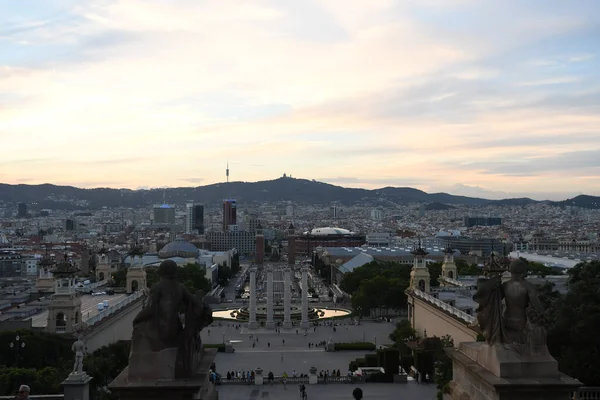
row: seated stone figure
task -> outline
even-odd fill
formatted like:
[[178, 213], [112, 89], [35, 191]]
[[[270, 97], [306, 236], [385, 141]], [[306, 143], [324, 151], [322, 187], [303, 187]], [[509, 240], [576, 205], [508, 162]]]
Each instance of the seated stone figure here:
[[[176, 281], [178, 266], [173, 260], [167, 260], [162, 262], [159, 268], [160, 282], [150, 291], [147, 303], [133, 321], [133, 331], [131, 343], [131, 351], [129, 376], [133, 379], [183, 378], [190, 377], [195, 373], [201, 354], [200, 330], [212, 322], [212, 313], [209, 306], [203, 303], [203, 292], [194, 297], [183, 285]], [[182, 309], [185, 313], [185, 329], [179, 316]]]
[[542, 323], [544, 311], [538, 299], [535, 285], [525, 279], [528, 264], [519, 259], [511, 262], [510, 267], [511, 279], [501, 284], [500, 277], [480, 280], [478, 284], [478, 290], [473, 299], [479, 304], [477, 311], [477, 318], [483, 334], [488, 344], [492, 345], [498, 343], [519, 347], [519, 350], [535, 352], [546, 346], [546, 333]]

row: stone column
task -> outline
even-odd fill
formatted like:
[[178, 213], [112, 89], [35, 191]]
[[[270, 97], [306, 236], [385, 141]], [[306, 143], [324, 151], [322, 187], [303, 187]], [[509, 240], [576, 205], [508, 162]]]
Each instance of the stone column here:
[[266, 329], [274, 329], [275, 326], [274, 321], [274, 302], [273, 295], [274, 297], [273, 288], [273, 268], [268, 266], [267, 271], [267, 314]]
[[291, 275], [292, 271], [288, 266], [284, 270], [284, 318], [283, 327], [287, 329], [292, 328], [291, 313]]
[[256, 309], [257, 305], [256, 296], [256, 275], [257, 269], [255, 266], [251, 266], [249, 270], [250, 272], [250, 290], [249, 313], [249, 318], [248, 329], [257, 329], [256, 314]]
[[313, 385], [314, 384], [318, 384], [317, 368], [313, 366], [314, 367], [310, 367], [309, 372], [309, 384]]
[[308, 313], [308, 266], [302, 266], [301, 273], [302, 273], [301, 278], [301, 284], [302, 288], [301, 297], [301, 328], [306, 330], [309, 326]]
[[264, 381], [263, 371], [260, 367], [256, 369], [255, 368], [255, 373], [254, 384], [257, 385], [263, 385]]

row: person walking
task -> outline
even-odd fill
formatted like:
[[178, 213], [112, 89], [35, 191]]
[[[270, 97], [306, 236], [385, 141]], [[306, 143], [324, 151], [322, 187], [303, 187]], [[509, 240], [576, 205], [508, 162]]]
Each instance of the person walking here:
[[300, 383], [300, 395], [302, 400], [306, 400], [307, 398], [306, 390], [306, 386], [302, 383], [301, 385]]
[[282, 381], [284, 389], [285, 390], [287, 390], [286, 385], [288, 377], [287, 373], [285, 371], [282, 376]]
[[363, 394], [362, 389], [361, 389], [357, 387], [357, 388], [354, 389], [352, 393], [354, 399], [357, 400], [362, 400], [363, 396]]

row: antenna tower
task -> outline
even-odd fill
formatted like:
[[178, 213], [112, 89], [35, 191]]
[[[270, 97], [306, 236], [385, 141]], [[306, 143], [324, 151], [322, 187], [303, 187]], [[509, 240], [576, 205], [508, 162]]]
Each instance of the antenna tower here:
[[228, 184], [229, 182], [229, 169], [228, 162], [227, 160], [226, 175], [226, 180]]

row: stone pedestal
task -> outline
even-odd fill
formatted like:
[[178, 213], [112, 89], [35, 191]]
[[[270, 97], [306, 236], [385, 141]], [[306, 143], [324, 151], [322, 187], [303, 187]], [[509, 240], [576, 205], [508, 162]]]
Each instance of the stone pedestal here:
[[306, 329], [309, 327], [308, 314], [308, 267], [303, 266], [301, 270], [301, 282], [302, 286], [301, 301], [301, 325], [300, 325], [302, 329]]
[[273, 270], [270, 266], [267, 270], [267, 318], [265, 328], [271, 330], [275, 328], [274, 320], [273, 319], [274, 313], [273, 306], [274, 308], [273, 295], [274, 295], [273, 290]]
[[290, 268], [286, 267], [284, 270], [284, 316], [283, 327], [286, 329], [291, 329], [293, 326], [291, 319], [291, 276], [292, 272]]
[[256, 309], [257, 305], [256, 296], [256, 277], [257, 267], [250, 267], [249, 272], [250, 272], [249, 283], [250, 288], [249, 311], [249, 316], [248, 329], [257, 329], [258, 325], [256, 319]]
[[558, 371], [556, 361], [547, 354], [540, 354], [533, 356], [522, 356], [501, 346], [490, 346], [482, 342], [467, 342], [459, 344], [459, 349], [446, 349], [447, 353], [453, 359], [453, 380], [450, 384], [451, 393], [443, 395], [445, 400], [565, 400], [570, 399], [571, 393], [581, 386], [580, 382], [563, 374]]
[[235, 350], [231, 341], [228, 341], [225, 346], [225, 353], [233, 353]]
[[85, 372], [81, 374], [70, 374], [67, 378], [62, 384], [64, 388], [64, 400], [89, 400], [89, 383], [92, 379], [92, 377], [88, 376]]
[[257, 385], [262, 385], [264, 384], [264, 380], [263, 371], [261, 368], [257, 368], [255, 371], [255, 375], [254, 384]]
[[[218, 394], [213, 383], [209, 381], [209, 372], [210, 366], [213, 362], [216, 355], [216, 349], [205, 349], [196, 374], [193, 378], [186, 379], [152, 378], [134, 378], [134, 374], [130, 377], [129, 367], [125, 368], [118, 377], [109, 384], [109, 389], [117, 394], [120, 400], [160, 400], [164, 399], [175, 400], [214, 400], [218, 399]], [[151, 367], [158, 369], [163, 369], [162, 364], [152, 364]]]
[[311, 367], [309, 370], [309, 385], [318, 384], [317, 368], [315, 367]]

